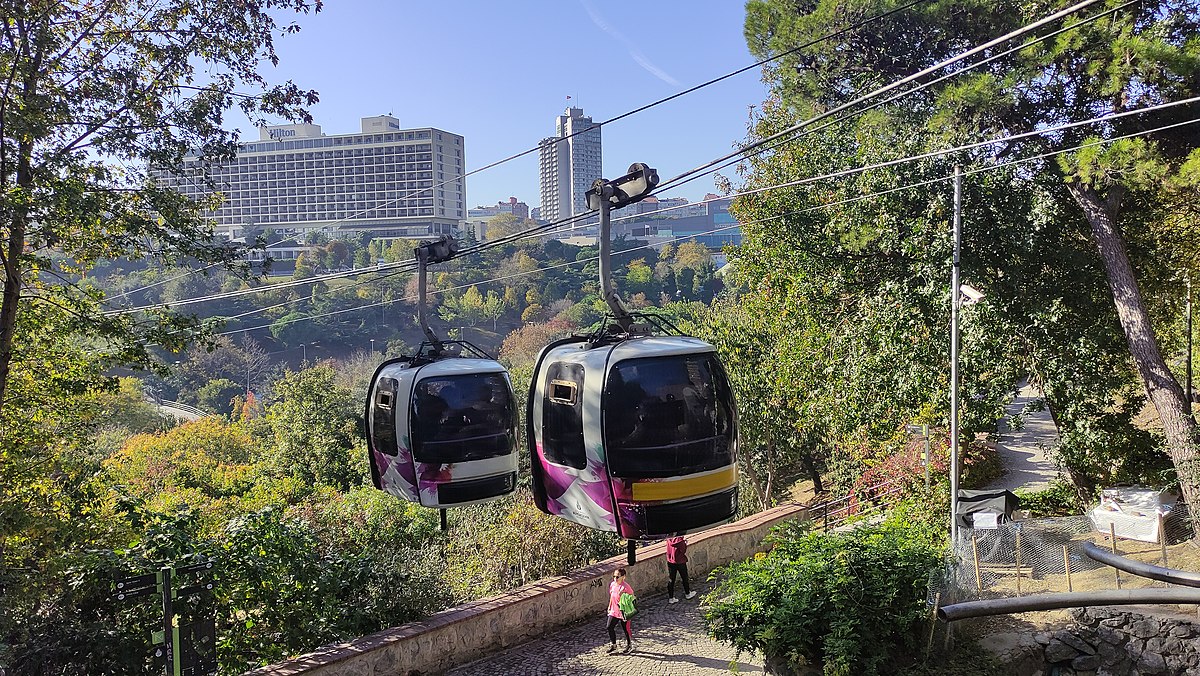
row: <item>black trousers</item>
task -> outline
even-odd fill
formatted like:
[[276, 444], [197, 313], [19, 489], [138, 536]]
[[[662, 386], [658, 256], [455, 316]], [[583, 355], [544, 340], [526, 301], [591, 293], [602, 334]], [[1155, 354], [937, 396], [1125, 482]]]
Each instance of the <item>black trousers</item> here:
[[617, 640], [616, 629], [617, 625], [622, 625], [626, 636], [627, 642], [631, 642], [631, 631], [630, 622], [612, 616], [608, 616], [607, 630], [610, 638], [610, 642], [615, 645]]
[[668, 562], [669, 578], [667, 589], [669, 597], [674, 597], [675, 582], [677, 573], [681, 576], [683, 589], [685, 594], [690, 593], [690, 588], [686, 563], [674, 563]]

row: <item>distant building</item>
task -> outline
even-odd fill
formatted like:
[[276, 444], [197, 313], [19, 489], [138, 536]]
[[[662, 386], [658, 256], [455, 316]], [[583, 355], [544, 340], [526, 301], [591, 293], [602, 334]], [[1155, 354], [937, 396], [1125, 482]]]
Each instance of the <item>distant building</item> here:
[[707, 211], [704, 203], [690, 204], [686, 198], [679, 197], [673, 198], [659, 198], [655, 196], [650, 196], [638, 202], [614, 211], [613, 218], [618, 218], [644, 214], [651, 214], [657, 218], [680, 218], [704, 215]]
[[514, 197], [510, 197], [507, 202], [503, 201], [498, 202], [495, 206], [479, 206], [468, 210], [468, 218], [488, 218], [507, 213], [513, 215], [522, 220], [526, 220], [530, 218], [530, 209], [527, 204], [520, 202]]
[[711, 250], [716, 251], [727, 245], [739, 245], [742, 239], [739, 224], [728, 208], [732, 199], [707, 194], [704, 202], [686, 205], [688, 210], [699, 210], [699, 214], [666, 219], [667, 218], [617, 220], [614, 216], [613, 237], [625, 236], [629, 238], [646, 239], [653, 243], [675, 240], [679, 243], [686, 241], [697, 241]]
[[[434, 128], [401, 129], [398, 119], [389, 115], [362, 118], [359, 134], [323, 135], [319, 125], [295, 124], [260, 128], [260, 141], [242, 144], [235, 159], [229, 164], [208, 169], [224, 199], [220, 208], [209, 214], [215, 221], [217, 235], [230, 239], [251, 237], [267, 229], [301, 237], [312, 231], [326, 231], [331, 237], [352, 236], [366, 231], [382, 239], [423, 237], [451, 232], [465, 214], [465, 137]], [[209, 191], [198, 179], [156, 171], [159, 180], [190, 197], [203, 198]]]
[[556, 135], [540, 141], [540, 183], [541, 201], [539, 217], [550, 222], [587, 212], [585, 194], [595, 180], [602, 176], [602, 156], [601, 127], [593, 123], [592, 118], [584, 116], [582, 108], [570, 107], [556, 121]]

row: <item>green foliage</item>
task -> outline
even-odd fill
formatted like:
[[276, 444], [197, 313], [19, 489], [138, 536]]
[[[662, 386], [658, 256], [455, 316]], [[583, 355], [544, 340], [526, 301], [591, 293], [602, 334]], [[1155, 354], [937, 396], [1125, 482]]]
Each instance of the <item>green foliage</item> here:
[[344, 489], [365, 484], [367, 480], [364, 444], [361, 434], [361, 404], [352, 399], [348, 390], [336, 384], [336, 374], [331, 366], [323, 365], [296, 373], [288, 373], [275, 383], [276, 401], [268, 410], [267, 419], [275, 438], [275, 452], [270, 463], [277, 474], [315, 483]]
[[705, 624], [711, 635], [742, 650], [757, 651], [772, 659], [782, 659], [789, 667], [818, 666], [829, 676], [890, 673], [910, 655], [918, 643], [917, 630], [929, 616], [925, 601], [929, 576], [941, 563], [941, 549], [924, 531], [896, 520], [877, 526], [865, 526], [842, 533], [809, 532], [803, 524], [786, 524], [777, 528], [772, 537], [774, 549], [745, 562], [732, 564], [721, 571], [721, 581], [706, 599]]
[[494, 593], [548, 576], [564, 574], [582, 564], [611, 557], [622, 551], [622, 543], [609, 534], [583, 527], [542, 513], [533, 505], [532, 496], [526, 491], [519, 491], [508, 498], [472, 508], [470, 512], [452, 520], [450, 538], [446, 545], [447, 577], [455, 599], [464, 600]]
[[[1055, 517], [1077, 515], [1083, 513], [1085, 504], [1080, 500], [1080, 496], [1073, 485], [1059, 478], [1048, 487], [1038, 491], [1023, 490], [1019, 489], [1014, 492], [1020, 500], [1020, 509], [1027, 511], [1032, 518]], [[1089, 500], [1096, 496], [1090, 495]]]
[[200, 407], [213, 412], [227, 415], [232, 412], [235, 398], [244, 397], [245, 391], [242, 385], [231, 380], [222, 378], [210, 381], [200, 388], [196, 393], [197, 400]]

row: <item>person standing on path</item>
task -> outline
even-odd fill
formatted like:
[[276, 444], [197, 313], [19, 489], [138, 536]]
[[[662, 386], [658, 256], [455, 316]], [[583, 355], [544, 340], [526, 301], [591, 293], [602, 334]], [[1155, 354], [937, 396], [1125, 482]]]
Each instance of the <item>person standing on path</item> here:
[[625, 652], [629, 652], [632, 648], [631, 623], [625, 616], [620, 607], [620, 598], [622, 594], [633, 594], [633, 590], [627, 582], [625, 568], [619, 568], [612, 574], [612, 581], [609, 587], [610, 601], [608, 605], [607, 620], [607, 629], [610, 639], [609, 653], [615, 652], [617, 645], [616, 628], [619, 624], [623, 626], [626, 638]]
[[669, 578], [667, 589], [670, 604], [678, 603], [679, 599], [675, 598], [674, 593], [676, 574], [681, 575], [684, 594], [684, 598], [691, 599], [697, 594], [690, 589], [687, 567], [688, 560], [686, 555], [687, 545], [686, 539], [680, 534], [667, 539], [666, 544], [667, 562]]

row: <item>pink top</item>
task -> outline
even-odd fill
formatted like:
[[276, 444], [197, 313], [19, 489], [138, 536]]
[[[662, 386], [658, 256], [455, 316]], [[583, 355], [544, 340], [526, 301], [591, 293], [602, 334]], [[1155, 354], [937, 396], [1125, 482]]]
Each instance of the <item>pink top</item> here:
[[666, 552], [668, 563], [686, 564], [688, 560], [686, 554], [687, 544], [685, 539], [681, 536], [668, 538], [666, 542]]
[[619, 601], [622, 593], [633, 594], [633, 590], [628, 583], [624, 581], [618, 582], [615, 580], [610, 583], [609, 589], [610, 599], [607, 615], [613, 617], [624, 619], [623, 614], [619, 607]]

